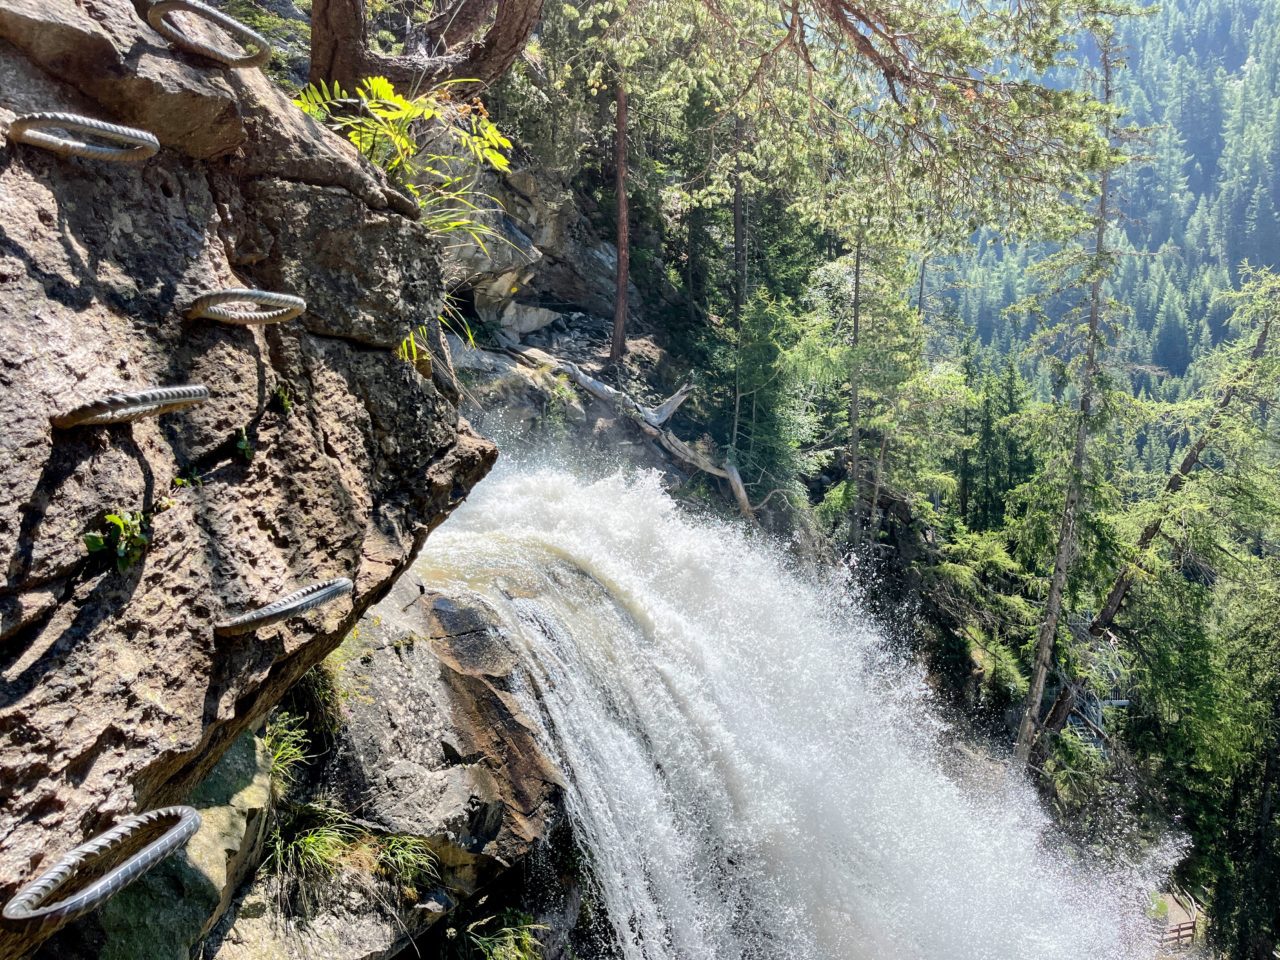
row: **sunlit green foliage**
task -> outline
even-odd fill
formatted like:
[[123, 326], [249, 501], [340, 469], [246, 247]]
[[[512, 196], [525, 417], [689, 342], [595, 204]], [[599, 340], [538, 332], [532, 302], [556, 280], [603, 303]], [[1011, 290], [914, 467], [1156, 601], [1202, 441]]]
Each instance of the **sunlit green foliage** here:
[[469, 924], [460, 931], [450, 930], [451, 956], [463, 960], [542, 960], [542, 946], [537, 937], [538, 932], [547, 928], [536, 923], [530, 915], [509, 910], [497, 915], [488, 916]]
[[148, 517], [141, 511], [106, 514], [104, 518], [105, 532], [91, 532], [84, 535], [84, 542], [90, 554], [108, 551], [114, 555], [117, 572], [124, 573], [140, 561], [151, 540]]
[[480, 171], [486, 167], [499, 172], [508, 171], [511, 142], [500, 132], [481, 105], [453, 102], [448, 96], [448, 84], [411, 98], [402, 95], [383, 77], [369, 77], [350, 92], [323, 82], [306, 87], [294, 102], [310, 116], [342, 132], [368, 160], [384, 171], [395, 185], [410, 195], [422, 212], [423, 222], [436, 234], [464, 233], [480, 246], [499, 235], [482, 218], [484, 212], [497, 206], [496, 201], [476, 190]]

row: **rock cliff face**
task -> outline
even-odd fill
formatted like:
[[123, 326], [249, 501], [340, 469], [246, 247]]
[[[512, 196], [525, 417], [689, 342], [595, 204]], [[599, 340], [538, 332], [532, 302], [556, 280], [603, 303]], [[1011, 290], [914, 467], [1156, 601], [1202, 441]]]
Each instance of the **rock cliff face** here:
[[[406, 567], [424, 539], [486, 472], [496, 453], [458, 418], [447, 361], [426, 375], [393, 355], [411, 324], [432, 322], [441, 305], [437, 247], [422, 227], [388, 210], [385, 185], [348, 145], [308, 120], [256, 70], [228, 70], [168, 48], [128, 0], [0, 0], [0, 131], [19, 113], [59, 109], [147, 129], [160, 140], [161, 153], [139, 166], [70, 159], [6, 141], [0, 148], [0, 412], [1, 417], [0, 541], [0, 901], [63, 853], [129, 813], [184, 799], [242, 733], [260, 721], [289, 686], [331, 650]], [[204, 383], [211, 399], [180, 412], [121, 426], [53, 431], [48, 418], [108, 393], [184, 383]], [[309, 301], [303, 317], [274, 327], [240, 328], [183, 319], [184, 309], [198, 294], [246, 285], [296, 294]], [[351, 577], [355, 592], [333, 604], [245, 638], [214, 639], [212, 625], [318, 579]], [[122, 571], [85, 550], [84, 534], [103, 531], [105, 513], [142, 512], [151, 538], [140, 560]], [[26, 955], [37, 943], [19, 925], [0, 928], [0, 960]]]
[[561, 819], [561, 776], [537, 742], [533, 721], [523, 713], [512, 688], [521, 682], [519, 662], [483, 601], [466, 593], [439, 594], [410, 574], [400, 579], [389, 596], [370, 609], [327, 667], [340, 703], [338, 730], [304, 793], [323, 800], [355, 827], [374, 836], [421, 839], [430, 847], [436, 864], [430, 888], [413, 891], [411, 897], [383, 879], [349, 865], [310, 893], [305, 917], [280, 916], [278, 880], [268, 871], [261, 872], [238, 906], [235, 918], [206, 945], [204, 956], [221, 960], [368, 960], [391, 957], [546, 842]]

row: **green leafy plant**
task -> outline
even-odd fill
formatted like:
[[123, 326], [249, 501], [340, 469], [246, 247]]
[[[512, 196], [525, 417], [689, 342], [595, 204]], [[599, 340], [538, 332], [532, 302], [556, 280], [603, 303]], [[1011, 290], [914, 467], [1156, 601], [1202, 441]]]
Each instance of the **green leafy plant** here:
[[253, 457], [255, 450], [253, 443], [247, 434], [246, 429], [242, 427], [238, 432], [238, 439], [236, 444], [236, 448], [245, 461], [251, 461]]
[[416, 891], [438, 879], [437, 860], [426, 840], [416, 836], [400, 834], [393, 834], [374, 837], [375, 856], [378, 872], [404, 889]]
[[287, 417], [291, 412], [294, 403], [290, 386], [286, 383], [279, 383], [273, 392], [273, 398], [283, 415]]
[[109, 550], [114, 551], [117, 570], [122, 573], [134, 566], [141, 558], [151, 541], [148, 530], [149, 520], [142, 511], [107, 514], [104, 519], [106, 526], [105, 532], [89, 532], [84, 535], [84, 541], [91, 554]]
[[[323, 794], [305, 802], [287, 803], [274, 815], [274, 824], [267, 842], [266, 870], [276, 879], [277, 910], [306, 917], [311, 911], [314, 897], [342, 872], [380, 879], [392, 888], [395, 896], [412, 903], [421, 891], [438, 881], [437, 860], [425, 838], [410, 835], [380, 833], [361, 827], [347, 811]], [[281, 760], [286, 763], [301, 763], [291, 727], [279, 742]], [[278, 760], [273, 752], [273, 770]]]
[[302, 886], [331, 878], [342, 868], [347, 854], [358, 835], [357, 829], [345, 812], [323, 799], [292, 806], [284, 816], [277, 818], [276, 828], [270, 836], [265, 864], [268, 870], [293, 884]]
[[[476, 218], [479, 213], [499, 206], [494, 198], [476, 192], [476, 179], [485, 166], [503, 173], [511, 167], [506, 152], [512, 143], [502, 134], [481, 105], [450, 101], [447, 83], [411, 99], [400, 94], [385, 77], [369, 77], [359, 83], [353, 93], [323, 81], [305, 88], [294, 103], [310, 116], [343, 133], [367, 159], [385, 172], [393, 185], [407, 193], [417, 204], [427, 227], [436, 234], [463, 233], [485, 250], [485, 240], [502, 237]], [[458, 147], [457, 152], [433, 152], [422, 145], [436, 135]]]
[[[475, 334], [468, 320], [451, 296], [446, 295], [441, 312], [436, 319], [442, 327], [462, 340], [473, 350], [477, 347]], [[397, 357], [408, 362], [417, 364], [419, 357], [431, 357], [430, 344], [433, 332], [427, 324], [418, 324], [402, 341], [396, 352]]]

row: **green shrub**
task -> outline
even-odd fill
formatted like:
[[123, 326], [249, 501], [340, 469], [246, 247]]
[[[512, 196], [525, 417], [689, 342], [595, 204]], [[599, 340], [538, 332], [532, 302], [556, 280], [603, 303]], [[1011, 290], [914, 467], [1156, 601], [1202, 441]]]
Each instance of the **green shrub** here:
[[309, 738], [302, 717], [283, 711], [277, 711], [268, 721], [264, 733], [264, 740], [270, 756], [270, 776], [273, 801], [278, 802], [296, 782], [299, 766], [311, 758], [308, 752]]

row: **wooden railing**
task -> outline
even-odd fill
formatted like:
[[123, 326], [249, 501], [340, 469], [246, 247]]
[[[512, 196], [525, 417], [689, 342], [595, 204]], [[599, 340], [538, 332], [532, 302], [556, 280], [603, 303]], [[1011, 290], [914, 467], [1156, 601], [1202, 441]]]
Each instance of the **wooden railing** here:
[[1196, 934], [1196, 920], [1189, 920], [1174, 926], [1167, 927], [1161, 936], [1161, 947], [1179, 948], [1194, 945]]

